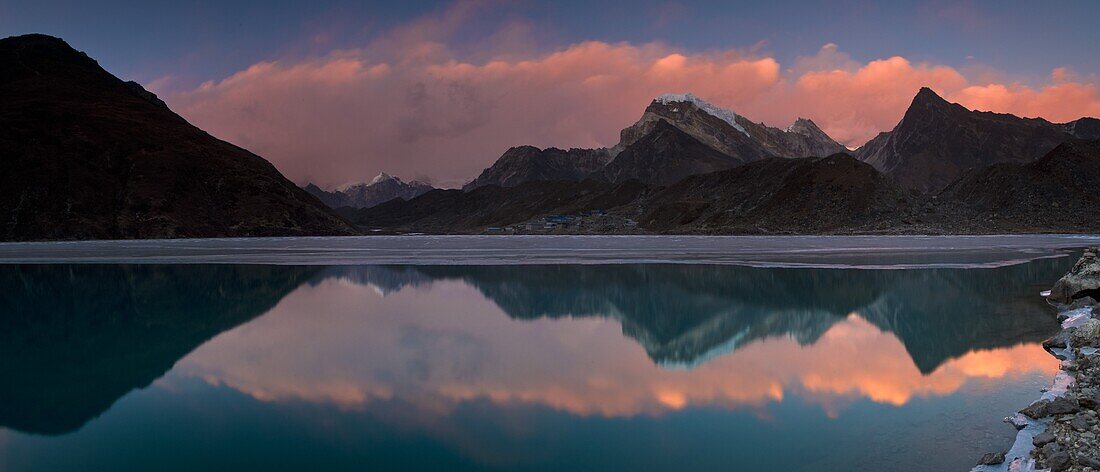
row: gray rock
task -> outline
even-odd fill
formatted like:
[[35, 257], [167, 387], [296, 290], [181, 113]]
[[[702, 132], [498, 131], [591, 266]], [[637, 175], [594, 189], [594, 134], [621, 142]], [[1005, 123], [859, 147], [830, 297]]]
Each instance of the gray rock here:
[[977, 463], [977, 465], [993, 465], [1002, 464], [1005, 460], [1005, 453], [986, 453], [981, 457]]
[[1033, 441], [1033, 445], [1036, 447], [1041, 447], [1047, 444], [1051, 443], [1055, 441], [1055, 436], [1049, 431], [1044, 431], [1034, 436]]
[[1057, 397], [1048, 404], [1046, 408], [1047, 414], [1054, 415], [1070, 414], [1079, 411], [1079, 407], [1076, 401], [1065, 397]]
[[1063, 448], [1058, 444], [1053, 442], [1044, 445], [1041, 449], [1042, 455], [1049, 457], [1053, 455], [1063, 451]]
[[1096, 410], [1100, 404], [1100, 390], [1093, 389], [1082, 389], [1079, 395], [1078, 400], [1081, 407], [1092, 410]]
[[1095, 364], [1095, 356], [1077, 356], [1076, 362], [1078, 369], [1087, 369]]
[[1015, 415], [1004, 418], [1004, 422], [1009, 424], [1013, 426], [1016, 430], [1021, 430], [1026, 427], [1029, 423], [1029, 419], [1020, 413], [1013, 414]]
[[1048, 408], [1051, 400], [1042, 399], [1033, 403], [1027, 407], [1018, 412], [1032, 419], [1039, 419], [1047, 416], [1050, 414]]
[[1091, 296], [1083, 296], [1083, 297], [1074, 299], [1072, 302], [1062, 307], [1063, 312], [1067, 310], [1073, 310], [1083, 308], [1093, 307], [1097, 305], [1097, 301]]
[[1078, 464], [1082, 466], [1089, 467], [1095, 470], [1100, 470], [1100, 460], [1095, 457], [1079, 453], [1076, 458]]
[[1073, 418], [1069, 423], [1070, 426], [1079, 432], [1083, 432], [1089, 430], [1089, 424], [1084, 415], [1078, 415]]
[[1068, 470], [1071, 465], [1071, 459], [1068, 452], [1060, 451], [1047, 458], [1047, 466], [1050, 468], [1051, 472], [1059, 472]]
[[1066, 348], [1069, 341], [1069, 334], [1066, 330], [1062, 330], [1057, 334], [1042, 342], [1043, 347], [1049, 350], [1053, 348]]
[[1100, 347], [1100, 320], [1094, 319], [1090, 319], [1074, 330], [1070, 337], [1070, 341], [1076, 349], [1085, 346]]
[[1091, 295], [1100, 292], [1100, 260], [1097, 256], [1096, 247], [1086, 250], [1081, 258], [1066, 275], [1056, 282], [1047, 299], [1053, 302], [1064, 304], [1070, 304], [1076, 299]]

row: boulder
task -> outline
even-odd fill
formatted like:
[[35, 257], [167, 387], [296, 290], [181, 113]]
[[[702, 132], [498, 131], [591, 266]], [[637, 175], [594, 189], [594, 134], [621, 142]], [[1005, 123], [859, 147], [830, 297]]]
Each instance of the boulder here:
[[1042, 346], [1048, 350], [1055, 348], [1066, 348], [1069, 340], [1069, 334], [1066, 330], [1062, 330], [1057, 334], [1043, 341]]
[[1051, 472], [1061, 472], [1069, 469], [1071, 465], [1071, 459], [1068, 453], [1063, 451], [1054, 454], [1047, 458], [1047, 466], [1050, 468]]
[[1084, 415], [1078, 415], [1070, 419], [1069, 426], [1079, 432], [1084, 432], [1088, 430], [1090, 425]]
[[1096, 347], [1100, 347], [1100, 320], [1094, 319], [1090, 319], [1074, 330], [1070, 337], [1070, 341], [1075, 348], [1079, 348], [1087, 346]]
[[1090, 389], [1082, 389], [1079, 396], [1079, 404], [1083, 407], [1092, 410], [1096, 410], [1100, 405], [1100, 390]]
[[985, 453], [979, 460], [977, 464], [980, 465], [993, 465], [1002, 464], [1005, 460], [1005, 453]]
[[1055, 441], [1055, 436], [1049, 431], [1043, 431], [1033, 437], [1033, 445], [1036, 447], [1041, 447], [1047, 444], [1051, 443]]
[[1032, 419], [1039, 419], [1047, 416], [1050, 414], [1048, 408], [1051, 400], [1041, 399], [1026, 407], [1018, 412]]
[[1077, 299], [1089, 296], [1096, 298], [1100, 295], [1100, 260], [1097, 256], [1097, 248], [1085, 249], [1084, 254], [1068, 273], [1055, 283], [1047, 298], [1050, 301], [1062, 304], [1069, 304]]
[[1077, 460], [1078, 464], [1085, 467], [1089, 467], [1095, 470], [1100, 470], [1100, 459], [1090, 456], [1083, 454], [1077, 454]]
[[1066, 397], [1057, 397], [1048, 404], [1046, 410], [1047, 414], [1056, 415], [1068, 414], [1077, 412], [1079, 410], [1079, 406], [1076, 401]]

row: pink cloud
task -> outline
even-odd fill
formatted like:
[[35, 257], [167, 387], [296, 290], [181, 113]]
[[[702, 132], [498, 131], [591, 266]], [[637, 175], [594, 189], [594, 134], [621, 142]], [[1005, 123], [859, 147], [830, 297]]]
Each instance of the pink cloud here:
[[638, 44], [589, 41], [546, 52], [516, 50], [523, 44], [523, 25], [509, 24], [480, 48], [476, 59], [451, 49], [448, 40], [482, 6], [478, 3], [459, 3], [448, 11], [412, 22], [358, 49], [335, 51], [319, 57], [261, 62], [228, 77], [167, 96], [170, 105], [197, 126], [266, 157], [292, 180], [330, 186], [365, 179], [381, 171], [408, 177], [429, 175], [439, 182], [455, 185], [476, 175], [510, 146], [524, 144], [564, 147], [611, 146], [618, 140], [618, 131], [634, 122], [651, 99], [660, 93], [689, 91], [755, 120], [783, 128], [797, 117], [810, 117], [837, 140], [854, 147], [897, 123], [918, 87], [927, 86], [968, 107], [1066, 121], [1085, 115], [1100, 116], [1100, 91], [1095, 84], [1081, 82], [1062, 68], [1053, 72], [1048, 86], [976, 82], [950, 66], [916, 63], [899, 56], [859, 64], [830, 43], [814, 56], [799, 59], [792, 69], [784, 70], [776, 59], [748, 50], [689, 52], [658, 43]]

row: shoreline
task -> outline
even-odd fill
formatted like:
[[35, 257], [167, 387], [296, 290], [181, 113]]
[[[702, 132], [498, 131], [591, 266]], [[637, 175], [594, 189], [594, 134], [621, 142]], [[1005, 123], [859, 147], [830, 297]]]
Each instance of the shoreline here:
[[476, 236], [418, 236], [325, 238], [295, 238], [95, 241], [0, 244], [0, 263], [225, 263], [303, 265], [358, 265], [381, 264], [423, 265], [482, 265], [676, 263], [741, 265], [759, 267], [874, 269], [941, 268], [995, 268], [1049, 257], [1071, 257], [1083, 248], [1100, 244], [1100, 235], [1005, 235], [999, 236], [798, 236], [793, 237], [547, 236], [508, 237]]
[[1060, 332], [1043, 342], [1043, 348], [1061, 363], [1049, 387], [1044, 388], [1038, 400], [1003, 420], [1019, 430], [1009, 451], [985, 454], [971, 471], [978, 472], [1011, 471], [1024, 472], [1041, 470], [1083, 472], [1100, 471], [1100, 303], [1090, 296], [1096, 294], [1097, 270], [1100, 266], [1095, 249], [1087, 250], [1072, 270], [1055, 284], [1053, 298], [1050, 291], [1041, 293], [1058, 311], [1058, 319], [1062, 327]]

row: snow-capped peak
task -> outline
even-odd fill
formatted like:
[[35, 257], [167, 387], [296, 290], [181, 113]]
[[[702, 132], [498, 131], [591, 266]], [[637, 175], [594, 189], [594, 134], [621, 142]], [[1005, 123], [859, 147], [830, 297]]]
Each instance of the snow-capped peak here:
[[403, 182], [398, 178], [390, 175], [384, 172], [382, 172], [368, 182], [352, 182], [341, 185], [334, 188], [334, 191], [341, 192], [347, 192], [372, 186], [382, 182], [393, 180], [403, 184]]
[[736, 119], [738, 115], [732, 111], [714, 105], [698, 97], [691, 93], [679, 94], [670, 94], [659, 95], [653, 101], [665, 105], [673, 103], [687, 102], [692, 104], [709, 114], [726, 122], [733, 127], [747, 136], [751, 137], [746, 129], [737, 123]]
[[808, 126], [813, 125], [815, 126], [811, 120], [802, 117], [798, 117], [792, 124], [785, 129], [785, 132], [790, 133], [800, 129], [806, 129]]
[[369, 185], [377, 184], [378, 183], [387, 180], [395, 179], [394, 177], [384, 172], [380, 172], [379, 174], [372, 179], [369, 183]]

